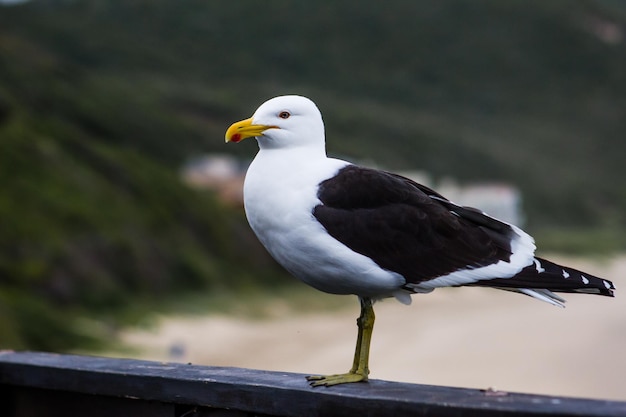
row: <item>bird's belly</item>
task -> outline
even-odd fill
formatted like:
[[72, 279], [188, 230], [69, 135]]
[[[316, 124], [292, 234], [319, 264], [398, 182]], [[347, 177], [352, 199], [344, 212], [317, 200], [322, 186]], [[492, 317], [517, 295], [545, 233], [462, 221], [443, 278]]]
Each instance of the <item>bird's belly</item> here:
[[[304, 282], [321, 291], [337, 294], [353, 294], [370, 297], [389, 297], [404, 284], [405, 280], [401, 275], [381, 268], [369, 258], [353, 251], [329, 235], [322, 225], [318, 223], [312, 213], [313, 206], [320, 202], [309, 202], [308, 207], [281, 203], [278, 197], [274, 198], [266, 193], [262, 198], [255, 198], [253, 204], [248, 200], [246, 207], [246, 212], [251, 227], [261, 242], [275, 259], [292, 274]], [[305, 201], [305, 198], [296, 198], [295, 201]]]

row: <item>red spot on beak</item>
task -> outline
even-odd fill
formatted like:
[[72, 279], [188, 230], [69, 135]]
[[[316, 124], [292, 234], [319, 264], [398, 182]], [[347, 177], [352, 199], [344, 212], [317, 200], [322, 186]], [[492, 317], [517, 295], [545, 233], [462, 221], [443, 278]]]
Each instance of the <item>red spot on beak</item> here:
[[242, 140], [241, 136], [242, 135], [237, 133], [237, 134], [232, 135], [230, 141], [236, 143], [241, 141]]

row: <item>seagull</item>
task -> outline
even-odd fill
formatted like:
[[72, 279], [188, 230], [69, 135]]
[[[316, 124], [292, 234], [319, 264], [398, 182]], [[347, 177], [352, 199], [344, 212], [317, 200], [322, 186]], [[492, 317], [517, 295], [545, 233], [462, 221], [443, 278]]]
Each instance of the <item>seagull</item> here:
[[360, 302], [357, 341], [352, 368], [345, 374], [307, 376], [311, 386], [329, 386], [368, 380], [370, 343], [375, 319], [373, 305], [375, 301], [391, 297], [408, 306], [413, 294], [428, 293], [439, 287], [479, 286], [517, 292], [563, 308], [565, 300], [554, 292], [595, 294], [613, 297], [613, 282], [535, 256], [536, 246], [532, 237], [516, 226], [496, 219], [477, 209], [456, 204], [429, 188], [394, 173], [364, 167], [326, 156], [324, 125], [321, 114], [314, 102], [302, 96], [289, 95], [272, 98], [261, 105], [250, 118], [232, 124], [226, 131], [225, 141], [234, 143], [253, 137], [258, 141], [259, 151], [246, 173], [244, 185], [244, 203], [246, 216], [253, 231], [270, 254], [290, 273], [312, 287], [328, 293], [356, 295]]

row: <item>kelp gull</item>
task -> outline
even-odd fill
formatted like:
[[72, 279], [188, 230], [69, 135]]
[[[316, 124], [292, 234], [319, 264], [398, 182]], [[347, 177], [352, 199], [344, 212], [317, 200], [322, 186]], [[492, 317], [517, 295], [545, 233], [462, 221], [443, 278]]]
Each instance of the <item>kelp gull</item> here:
[[232, 124], [226, 132], [226, 142], [238, 142], [246, 138], [256, 137], [260, 150], [247, 171], [244, 187], [245, 212], [252, 229], [273, 257], [292, 274], [311, 286], [329, 293], [358, 295], [362, 313], [357, 321], [359, 331], [352, 370], [345, 374], [307, 377], [313, 386], [330, 385], [367, 380], [369, 348], [374, 321], [373, 301], [387, 297], [394, 297], [404, 304], [411, 304], [411, 294], [429, 292], [438, 287], [453, 286], [484, 286], [522, 293], [557, 306], [562, 306], [565, 300], [553, 292], [596, 294], [613, 297], [614, 286], [610, 281], [536, 257], [534, 239], [516, 226], [498, 220], [476, 209], [457, 205], [436, 192], [407, 178], [388, 172], [361, 167], [326, 156], [324, 126], [320, 112], [312, 100], [299, 96], [282, 96], [271, 99], [260, 106], [251, 118]]

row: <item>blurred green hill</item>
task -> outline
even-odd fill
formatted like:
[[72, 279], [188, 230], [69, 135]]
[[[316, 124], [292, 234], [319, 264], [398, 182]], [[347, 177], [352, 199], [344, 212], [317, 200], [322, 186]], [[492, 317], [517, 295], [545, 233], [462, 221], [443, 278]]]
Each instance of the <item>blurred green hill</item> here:
[[178, 178], [179, 168], [188, 157], [205, 152], [230, 152], [248, 160], [257, 151], [254, 143], [225, 147], [222, 137], [227, 124], [248, 116], [261, 102], [274, 95], [294, 93], [310, 96], [318, 103], [326, 120], [329, 153], [356, 160], [372, 160], [388, 169], [419, 169], [468, 181], [497, 180], [512, 182], [522, 190], [529, 227], [544, 248], [613, 250], [626, 248], [626, 169], [626, 3], [618, 1], [388, 1], [286, 2], [281, 0], [224, 2], [147, 0], [42, 0], [0, 9], [0, 347], [64, 350], [92, 341], [84, 324], [70, 318], [84, 313], [99, 318], [146, 298], [154, 302], [191, 289], [207, 291], [282, 281], [283, 274], [265, 256], [247, 230], [242, 212], [222, 205], [211, 193], [187, 189]]

